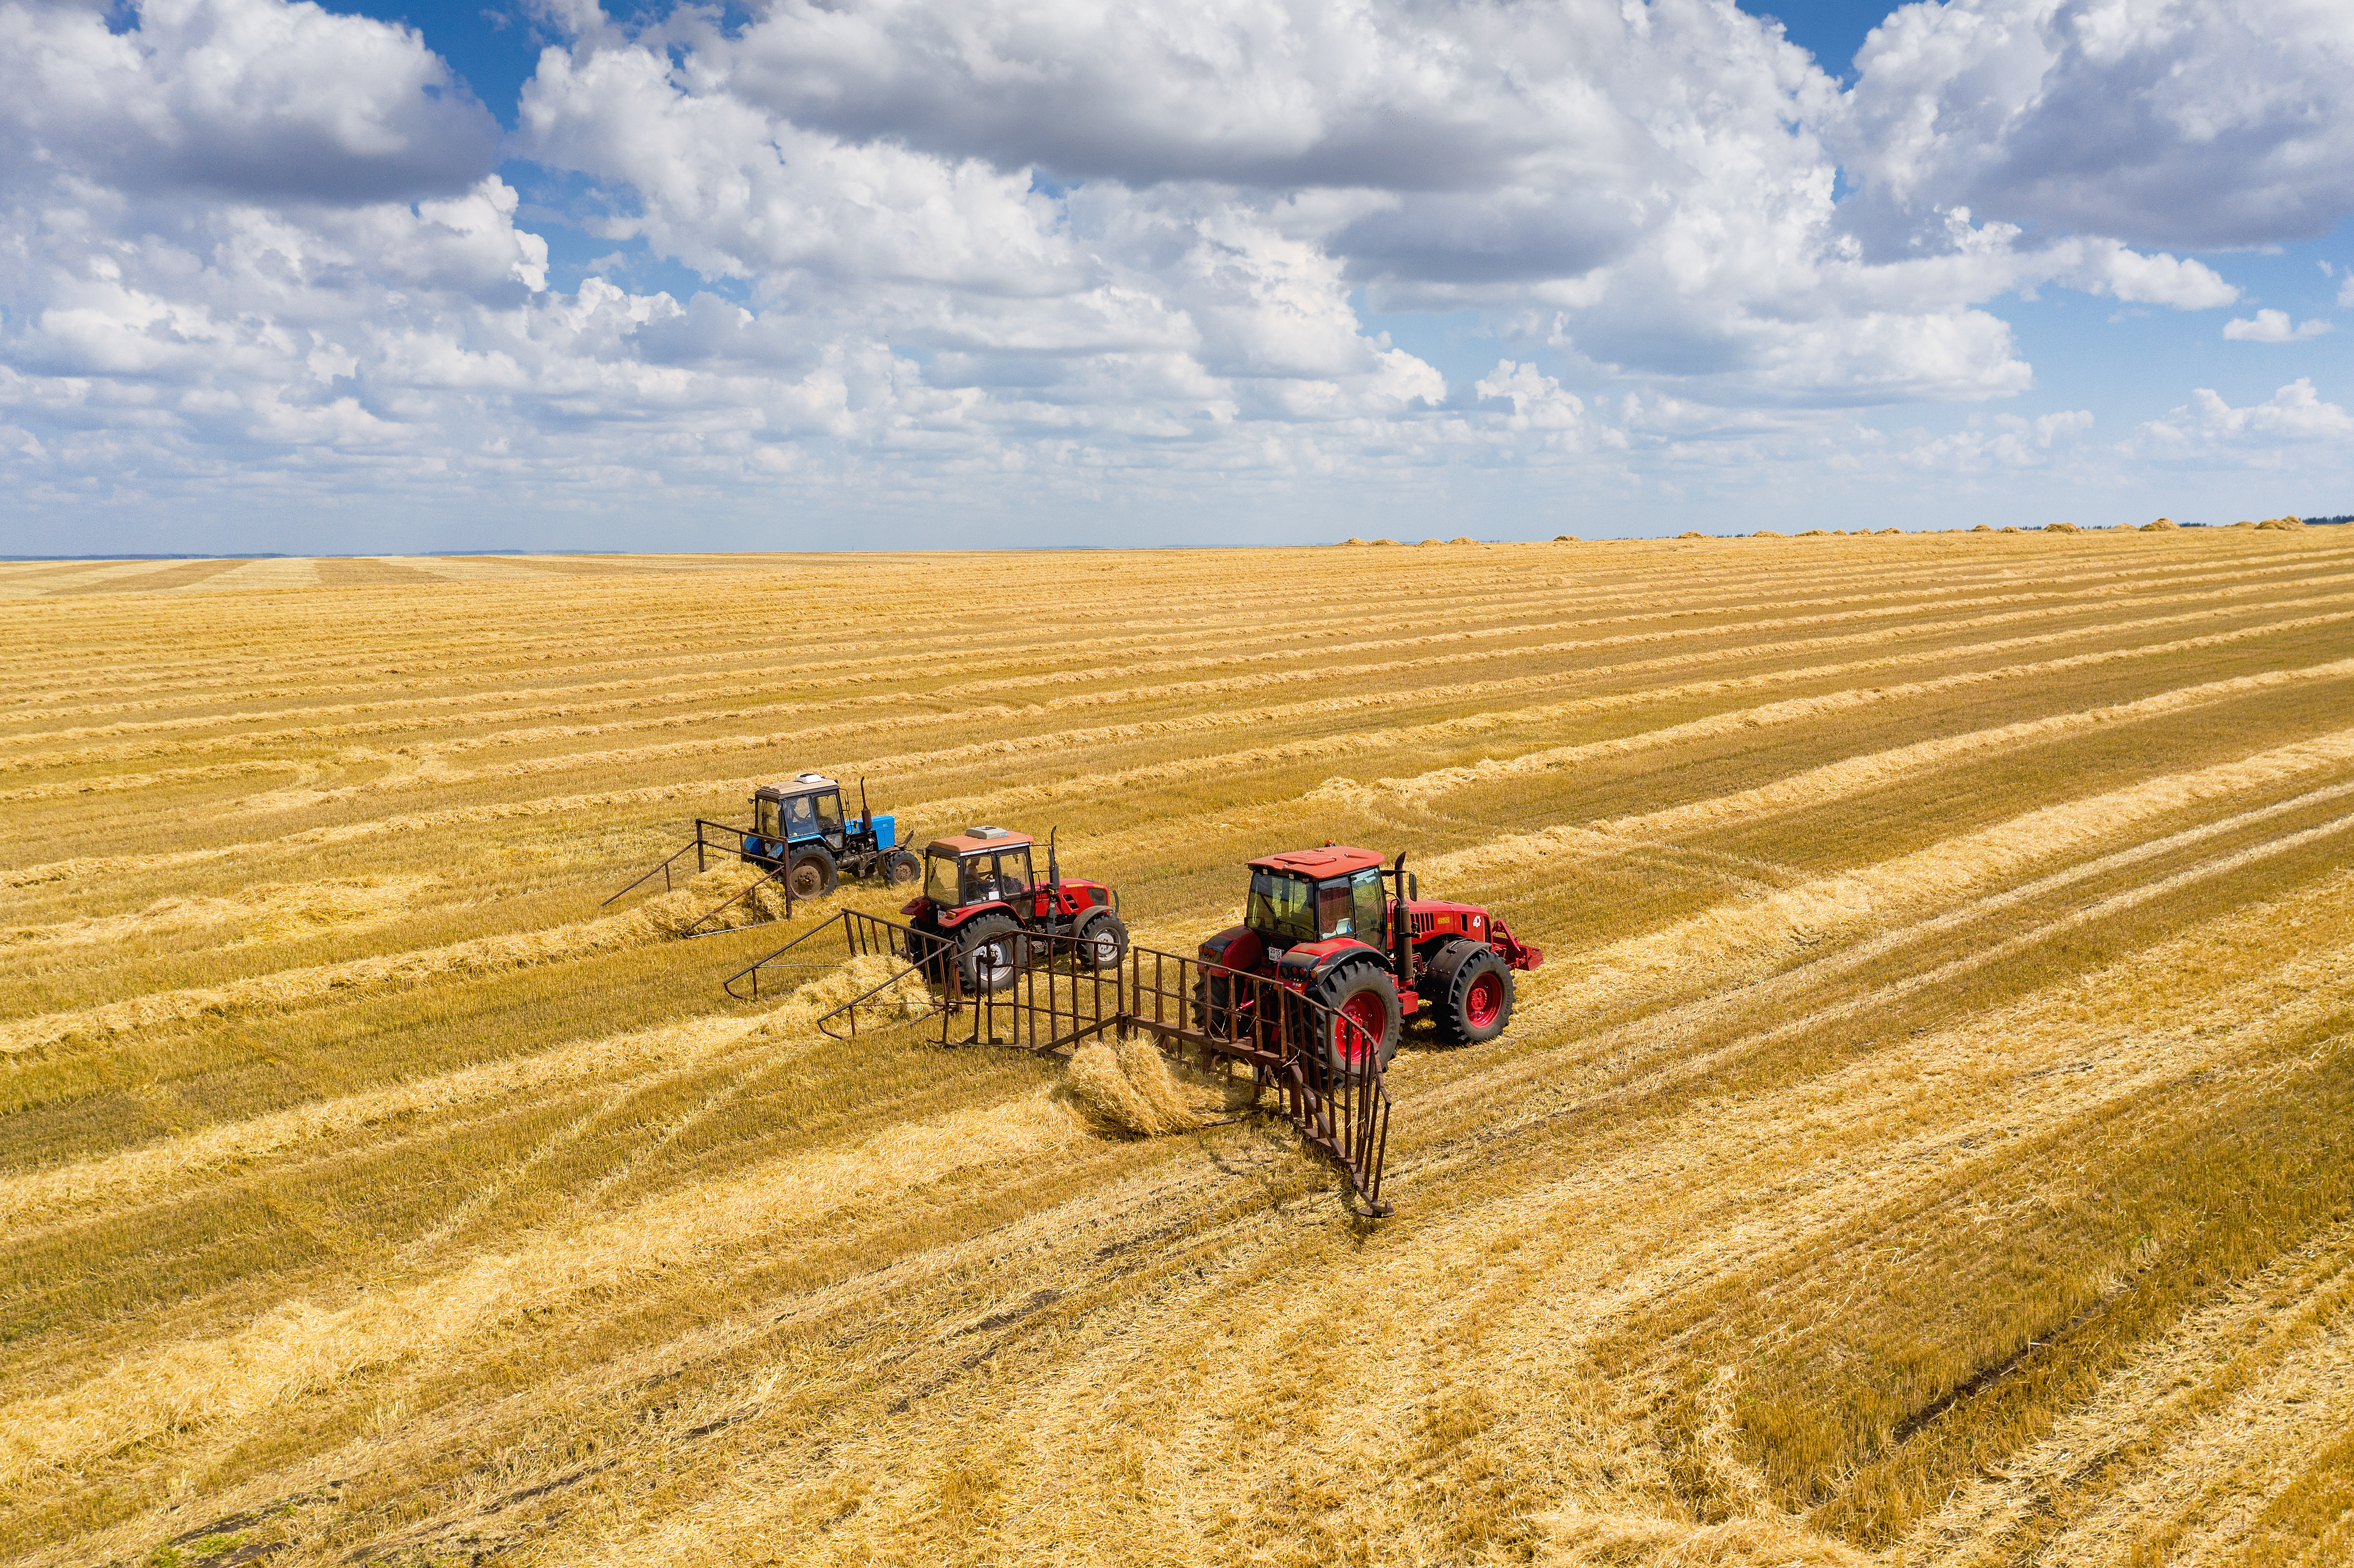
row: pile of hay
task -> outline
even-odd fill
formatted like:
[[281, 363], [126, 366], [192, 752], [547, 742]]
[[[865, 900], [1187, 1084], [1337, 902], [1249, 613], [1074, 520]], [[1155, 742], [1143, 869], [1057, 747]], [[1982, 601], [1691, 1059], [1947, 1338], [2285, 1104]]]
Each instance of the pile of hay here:
[[2014, 525], [2006, 525], [1997, 531], [2002, 534], [2014, 535], [2021, 533], [2021, 529]]
[[2042, 531], [2053, 533], [2075, 534], [2083, 531], [2076, 525], [2066, 522], [2056, 522], [2044, 526]]
[[1061, 1091], [1091, 1121], [1108, 1130], [1140, 1136], [1154, 1136], [1198, 1129], [1204, 1120], [1192, 1107], [1158, 1047], [1140, 1035], [1126, 1041], [1108, 1042], [1099, 1037], [1084, 1044], [1073, 1054]]
[[1710, 536], [1698, 531], [1693, 530], [1685, 532], [1676, 536], [1681, 539], [1702, 539]]
[[1341, 541], [1343, 546], [1365, 546], [1370, 542], [1359, 536], [1352, 536]]
[[1889, 526], [1873, 531], [1879, 535], [1902, 535], [1902, 530], [1893, 526]]
[[1829, 536], [1830, 531], [1819, 528], [1813, 528], [1802, 532], [1796, 536], [1800, 537]]
[[1554, 536], [1553, 542], [1561, 543], [1577, 543], [1582, 542], [1579, 537], [1572, 535], [1563, 534]]
[[2149, 523], [2142, 525], [2140, 531], [2175, 531], [2180, 526], [2168, 517], [2161, 516]]
[[2303, 529], [2305, 525], [2301, 519], [2292, 516], [2284, 516], [2262, 521], [2254, 525], [2260, 530], [2293, 531]]
[[1457, 536], [1447, 542], [1453, 545], [1475, 545], [1480, 542], [1469, 536]]
[[1788, 536], [1778, 531], [1768, 529], [1763, 529], [1756, 532], [1751, 536], [1760, 538], [1784, 538]]
[[1989, 533], [1996, 531], [1990, 525], [1982, 523], [1974, 526], [1968, 531], [1974, 533], [1985, 532]]
[[648, 901], [640, 911], [649, 926], [660, 935], [678, 936], [731, 896], [759, 882], [761, 885], [750, 896], [727, 905], [704, 929], [736, 929], [782, 918], [786, 909], [786, 892], [776, 880], [763, 881], [764, 870], [747, 862], [726, 862]]
[[894, 959], [876, 954], [854, 956], [838, 968], [796, 988], [781, 1003], [762, 1018], [753, 1033], [759, 1037], [795, 1037], [809, 1033], [821, 1016], [898, 976], [896, 982], [864, 1004], [860, 1016], [871, 1022], [887, 1012], [903, 1021], [923, 1017], [931, 1011], [930, 994], [918, 974], [899, 972], [906, 967]]

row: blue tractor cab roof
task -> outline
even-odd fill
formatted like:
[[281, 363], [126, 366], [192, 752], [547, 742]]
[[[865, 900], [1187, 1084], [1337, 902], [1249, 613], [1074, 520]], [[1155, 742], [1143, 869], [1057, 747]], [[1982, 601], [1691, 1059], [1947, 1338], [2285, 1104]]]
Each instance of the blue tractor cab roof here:
[[820, 774], [805, 772], [786, 782], [762, 786], [757, 789], [753, 799], [781, 800], [841, 789], [838, 781]]

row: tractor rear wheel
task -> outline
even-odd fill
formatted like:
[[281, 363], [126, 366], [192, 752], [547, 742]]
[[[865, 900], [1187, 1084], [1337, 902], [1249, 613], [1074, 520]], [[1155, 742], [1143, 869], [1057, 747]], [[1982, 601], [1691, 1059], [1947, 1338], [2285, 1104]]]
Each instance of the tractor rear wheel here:
[[1514, 1004], [1514, 985], [1508, 966], [1491, 948], [1467, 938], [1449, 943], [1436, 958], [1419, 989], [1431, 1002], [1437, 1034], [1448, 1044], [1478, 1044], [1493, 1040], [1504, 1031]]
[[796, 853], [785, 879], [794, 898], [806, 900], [820, 898], [834, 890], [838, 880], [837, 866], [832, 855], [820, 847]]
[[1017, 922], [1008, 915], [993, 913], [975, 916], [959, 930], [959, 958], [964, 991], [975, 995], [992, 992], [1010, 987], [1026, 959], [1027, 943]]
[[921, 863], [914, 854], [905, 850], [889, 852], [883, 863], [883, 879], [887, 886], [896, 887], [908, 885], [917, 881], [921, 874]]
[[1111, 910], [1099, 908], [1084, 918], [1076, 927], [1076, 959], [1081, 967], [1098, 971], [1117, 969], [1126, 957], [1129, 938], [1123, 922]]
[[1360, 958], [1343, 961], [1313, 988], [1310, 995], [1356, 1027], [1329, 1026], [1332, 1037], [1324, 1043], [1328, 1064], [1336, 1074], [1365, 1071], [1365, 1056], [1370, 1053], [1375, 1065], [1385, 1069], [1394, 1051], [1401, 1033], [1402, 1011], [1394, 979], [1386, 969], [1372, 959]]

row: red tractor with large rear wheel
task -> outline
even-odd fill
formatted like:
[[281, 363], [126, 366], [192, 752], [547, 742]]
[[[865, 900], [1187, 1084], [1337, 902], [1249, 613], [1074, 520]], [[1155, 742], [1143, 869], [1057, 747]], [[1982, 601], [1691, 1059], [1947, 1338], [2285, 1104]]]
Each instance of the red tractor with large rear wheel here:
[[[1515, 939], [1503, 922], [1478, 906], [1419, 898], [1417, 880], [1405, 873], [1404, 853], [1387, 869], [1374, 851], [1331, 845], [1253, 860], [1245, 921], [1202, 942], [1198, 952], [1206, 964], [1267, 978], [1323, 1004], [1358, 1025], [1326, 1045], [1335, 1069], [1360, 1067], [1366, 1050], [1386, 1067], [1407, 1014], [1432, 1018], [1440, 1040], [1449, 1044], [1480, 1044], [1499, 1036], [1510, 1019], [1514, 999], [1513, 970], [1533, 970], [1543, 963], [1543, 950]], [[1195, 1005], [1203, 1028], [1232, 1038], [1249, 1031], [1250, 988], [1230, 986], [1214, 971], [1198, 983]]]
[[933, 842], [925, 848], [921, 895], [902, 907], [923, 949], [907, 955], [933, 983], [947, 984], [952, 972], [965, 994], [991, 992], [1009, 987], [1019, 971], [1058, 944], [1026, 940], [1033, 936], [1072, 938], [1060, 945], [1078, 966], [1092, 970], [1114, 970], [1126, 957], [1129, 942], [1115, 890], [1097, 882], [1062, 878], [1050, 836], [1046, 874], [1039, 877], [1032, 862], [1033, 839], [998, 827], [976, 827]]

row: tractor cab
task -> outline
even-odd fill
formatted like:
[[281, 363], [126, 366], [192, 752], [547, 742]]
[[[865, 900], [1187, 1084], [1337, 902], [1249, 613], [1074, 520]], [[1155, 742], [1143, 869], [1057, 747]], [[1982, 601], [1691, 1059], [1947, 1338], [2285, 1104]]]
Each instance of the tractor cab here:
[[960, 834], [934, 841], [926, 850], [923, 902], [929, 904], [936, 918], [983, 905], [1010, 902], [1034, 887], [1031, 853], [1034, 840], [998, 827], [977, 827]]
[[1380, 856], [1364, 849], [1334, 846], [1278, 855], [1252, 862], [1245, 925], [1270, 952], [1348, 939], [1380, 950], [1388, 948], [1387, 908]]
[[803, 773], [789, 782], [761, 787], [751, 799], [755, 821], [750, 838], [764, 841], [758, 847], [761, 858], [782, 859], [788, 846], [816, 841], [837, 852], [843, 846], [846, 832], [840, 786], [836, 781], [817, 774]]

